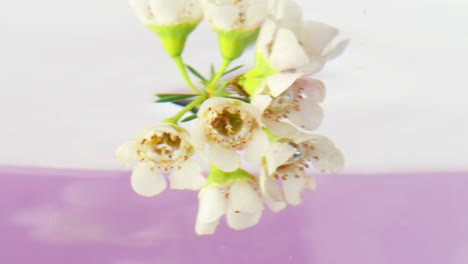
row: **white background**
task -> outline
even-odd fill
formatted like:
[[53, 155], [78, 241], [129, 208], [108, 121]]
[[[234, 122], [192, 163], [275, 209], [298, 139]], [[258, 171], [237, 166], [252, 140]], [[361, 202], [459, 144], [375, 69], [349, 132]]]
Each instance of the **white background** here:
[[[184, 84], [171, 60], [165, 54], [158, 39], [152, 32], [141, 25], [126, 1], [104, 0], [87, 0], [75, 1], [44, 0], [40, 1], [10, 1], [3, 3], [0, 12], [0, 165], [31, 165], [76, 168], [124, 168], [113, 156], [114, 148], [129, 139], [142, 127], [159, 121], [176, 110], [175, 106], [152, 103], [156, 92], [184, 91]], [[347, 1], [334, 0], [320, 1], [303, 1], [304, 17], [311, 20], [318, 20], [340, 28], [344, 36], [353, 39], [344, 55], [328, 64], [323, 72], [315, 75], [327, 84], [327, 98], [323, 105], [326, 115], [324, 125], [316, 132], [330, 137], [346, 155], [348, 172], [468, 170], [468, 1], [371, 1], [367, 0]], [[211, 62], [219, 64], [216, 39], [205, 22], [190, 36], [185, 54], [185, 61], [206, 73]], [[251, 64], [252, 59], [250, 52], [239, 63]]]

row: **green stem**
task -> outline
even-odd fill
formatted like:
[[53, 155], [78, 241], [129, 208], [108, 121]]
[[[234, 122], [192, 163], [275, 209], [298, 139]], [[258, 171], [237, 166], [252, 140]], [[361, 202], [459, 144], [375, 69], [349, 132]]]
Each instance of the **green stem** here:
[[182, 75], [187, 84], [191, 90], [199, 94], [203, 93], [198, 89], [195, 86], [190, 79], [184, 62], [183, 61], [182, 57], [179, 55], [180, 56], [176, 56], [172, 57], [174, 61]]
[[183, 108], [177, 113], [173, 116], [169, 118], [166, 118], [160, 122], [167, 123], [177, 124], [181, 117], [187, 112], [191, 110], [195, 107], [199, 105], [207, 98], [207, 94], [202, 94], [202, 95], [192, 101]]
[[208, 90], [211, 96], [212, 95], [216, 95], [216, 94], [215, 90], [214, 92], [215, 86], [218, 81], [223, 75], [230, 63], [231, 63], [232, 59], [225, 58], [224, 57], [221, 65], [214, 77], [211, 81], [208, 86]]

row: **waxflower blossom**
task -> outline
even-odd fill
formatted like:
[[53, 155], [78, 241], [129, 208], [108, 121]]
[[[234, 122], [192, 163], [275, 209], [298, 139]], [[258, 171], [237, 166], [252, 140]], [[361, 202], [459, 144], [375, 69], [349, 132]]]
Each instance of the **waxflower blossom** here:
[[[224, 171], [233, 171], [240, 167], [240, 155], [237, 151], [245, 150], [245, 158], [248, 160], [256, 160], [265, 155], [268, 150], [269, 143], [267, 135], [261, 130], [261, 124], [260, 111], [252, 105], [239, 100], [220, 97], [212, 97], [204, 102], [200, 107], [198, 114], [198, 118], [195, 122], [192, 128], [192, 136], [194, 144], [201, 150], [207, 153], [207, 157], [209, 161]], [[205, 151], [207, 144], [209, 148]]]
[[201, 3], [197, 0], [169, 0], [171, 1], [163, 0], [130, 0], [129, 2], [130, 6], [134, 9], [138, 17], [144, 25], [149, 25], [164, 26], [175, 25], [183, 23], [198, 23], [203, 17], [203, 9]]
[[[271, 147], [266, 159], [266, 172], [261, 175], [261, 186], [265, 196], [275, 201], [276, 205], [272, 210], [281, 210], [285, 203], [296, 205], [300, 204], [302, 200], [301, 194], [304, 188], [315, 189], [315, 179], [306, 173], [306, 169], [312, 165], [318, 170], [322, 172], [329, 170], [334, 173], [341, 171], [344, 164], [343, 154], [337, 149], [332, 141], [325, 137], [316, 135], [302, 135], [294, 139], [290, 139], [282, 138], [272, 143]], [[278, 186], [280, 181], [281, 187]]]
[[246, 46], [255, 38], [255, 34], [258, 30], [266, 16], [268, 7], [267, 0], [204, 0], [205, 18], [210, 24], [213, 30], [217, 32], [222, 56], [226, 60], [232, 60], [239, 57], [243, 52]]
[[[295, 205], [302, 203], [302, 193], [305, 188], [314, 189], [316, 184], [313, 176], [306, 173], [310, 167], [322, 172], [328, 171], [337, 172], [342, 169], [344, 161], [343, 155], [327, 137], [309, 134], [319, 127], [324, 115], [320, 103], [325, 99], [325, 86], [323, 81], [309, 77], [323, 68], [326, 62], [338, 56], [346, 48], [347, 40], [337, 40], [338, 30], [320, 22], [304, 21], [301, 7], [293, 0], [129, 0], [130, 4], [143, 24], [157, 34], [165, 50], [177, 67], [184, 82], [185, 91], [173, 91], [157, 92], [155, 102], [178, 107], [177, 111], [167, 116], [157, 116], [161, 123], [151, 125], [139, 131], [133, 139], [119, 147], [115, 155], [123, 162], [134, 165], [130, 178], [131, 186], [136, 193], [145, 196], [155, 196], [167, 188], [198, 190], [198, 212], [195, 222], [195, 232], [200, 235], [213, 234], [224, 216], [229, 227], [238, 230], [254, 226], [260, 221], [265, 205], [275, 212], [282, 211], [288, 204]], [[217, 36], [221, 60], [211, 64], [209, 71], [197, 69], [192, 62], [186, 63], [183, 53], [187, 38], [204, 18]], [[255, 42], [255, 58], [248, 68], [243, 65], [232, 65], [243, 53], [247, 46]], [[210, 168], [203, 174], [195, 158], [199, 158]], [[259, 175], [253, 174], [243, 167], [258, 164]], [[181, 126], [191, 125], [189, 132]], [[157, 73], [162, 79], [165, 71]]]
[[228, 31], [238, 29], [258, 28], [263, 20], [267, 13], [267, 0], [205, 0], [205, 17], [212, 27], [216, 29]]
[[325, 88], [323, 83], [317, 79], [303, 77], [297, 80], [287, 89], [274, 99], [268, 95], [259, 95], [253, 98], [252, 104], [258, 106], [259, 109], [263, 110], [262, 115], [263, 124], [274, 134], [283, 137], [295, 137], [301, 133], [301, 129], [310, 131], [316, 129], [320, 125], [323, 118], [323, 111], [319, 104], [325, 98]]
[[199, 208], [195, 228], [196, 233], [200, 235], [205, 234], [210, 234], [214, 233], [221, 217], [226, 214], [227, 224], [232, 228], [238, 230], [247, 228], [257, 224], [261, 216], [264, 207], [258, 185], [254, 179], [244, 178], [222, 183], [215, 183], [207, 185], [201, 189], [198, 196], [199, 200]]
[[181, 55], [183, 51], [187, 37], [196, 27], [203, 17], [203, 11], [202, 4], [197, 0], [130, 0], [129, 2], [132, 7], [143, 24], [154, 31], [159, 36], [166, 51], [171, 57], [177, 57]]
[[271, 19], [267, 19], [261, 29], [257, 42], [257, 52], [261, 53], [272, 67], [279, 72], [302, 72], [305, 74], [311, 74], [317, 72], [324, 66], [327, 61], [337, 57], [343, 52], [348, 42], [347, 40], [342, 40], [333, 46], [332, 41], [339, 33], [338, 29], [316, 21], [303, 21], [297, 22], [289, 20], [287, 22], [275, 21]]
[[268, 3], [268, 16], [272, 19], [278, 21], [301, 21], [302, 17], [302, 13], [301, 8], [294, 0], [270, 0]]
[[148, 126], [137, 133], [136, 138], [124, 144], [117, 150], [116, 155], [120, 160], [128, 164], [137, 159], [138, 163], [133, 170], [131, 177], [131, 185], [135, 192], [144, 196], [153, 196], [163, 191], [167, 186], [163, 173], [171, 172], [169, 176], [172, 189], [191, 189], [196, 190], [202, 187], [205, 183], [205, 179], [201, 174], [201, 170], [198, 164], [192, 157], [194, 153], [194, 149], [187, 131], [181, 127], [171, 124], [163, 123]]

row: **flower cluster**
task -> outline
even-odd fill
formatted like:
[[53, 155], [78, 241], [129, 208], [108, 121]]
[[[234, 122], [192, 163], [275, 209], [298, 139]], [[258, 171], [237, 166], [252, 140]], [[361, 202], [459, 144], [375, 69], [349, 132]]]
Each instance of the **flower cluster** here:
[[[135, 163], [131, 178], [131, 187], [139, 194], [145, 196], [155, 196], [167, 188], [166, 175], [172, 189], [199, 190], [199, 209], [194, 231], [199, 234], [214, 234], [221, 217], [226, 214], [227, 224], [234, 229], [242, 229], [258, 224], [266, 204], [272, 211], [280, 211], [289, 204], [296, 205], [302, 203], [302, 193], [305, 188], [315, 189], [315, 181], [308, 171], [309, 167], [321, 172], [338, 172], [343, 168], [344, 157], [329, 138], [311, 133], [322, 123], [323, 113], [320, 103], [325, 99], [325, 86], [323, 82], [310, 76], [325, 67], [326, 62], [338, 56], [346, 47], [348, 40], [334, 41], [339, 30], [322, 23], [302, 20], [301, 8], [292, 0], [130, 0], [131, 5], [142, 22], [159, 36], [167, 53], [172, 57], [192, 93], [175, 93], [157, 94], [157, 103], [173, 103], [183, 107], [179, 112], [139, 131], [134, 138], [120, 147], [116, 153], [118, 158], [128, 164]], [[220, 49], [223, 60], [217, 72], [212, 69], [209, 78], [183, 62], [182, 53], [188, 36], [204, 17], [218, 36]], [[241, 71], [241, 66], [228, 69], [233, 60], [241, 56], [248, 44], [255, 42], [255, 60], [249, 70]], [[246, 161], [258, 163], [259, 170], [253, 174], [244, 169]], [[205, 178], [197, 159], [210, 165], [210, 171]], [[187, 131], [181, 124], [193, 120], [191, 127]], [[189, 72], [200, 80], [196, 83], [192, 82]]]

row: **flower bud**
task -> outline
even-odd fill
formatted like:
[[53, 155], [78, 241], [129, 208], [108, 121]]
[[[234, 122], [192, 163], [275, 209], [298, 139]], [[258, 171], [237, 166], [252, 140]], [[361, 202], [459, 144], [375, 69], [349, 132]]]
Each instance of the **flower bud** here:
[[169, 55], [174, 57], [179, 55], [182, 53], [185, 43], [187, 37], [199, 23], [203, 16], [202, 4], [197, 0], [173, 0], [169, 1], [165, 0], [130, 0], [129, 2], [131, 6], [135, 11], [141, 22], [159, 35], [166, 50]]
[[224, 58], [232, 60], [240, 56], [243, 52], [247, 44], [248, 44], [254, 39], [257, 32], [267, 13], [267, 9], [268, 5], [266, 0], [205, 0], [205, 17], [212, 27], [218, 34], [221, 51]]

